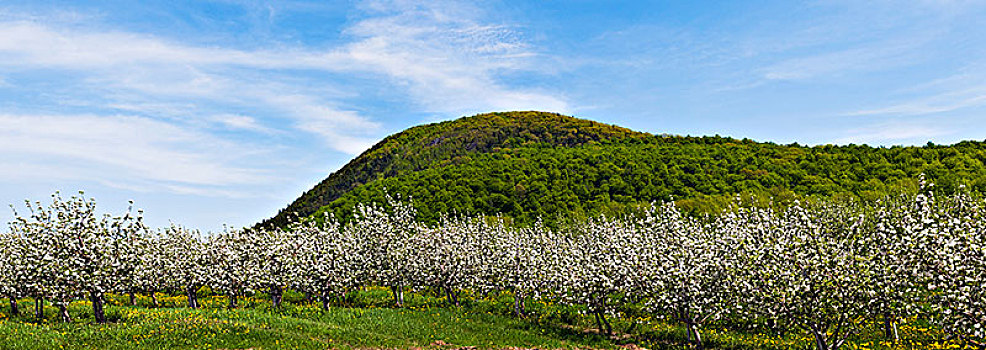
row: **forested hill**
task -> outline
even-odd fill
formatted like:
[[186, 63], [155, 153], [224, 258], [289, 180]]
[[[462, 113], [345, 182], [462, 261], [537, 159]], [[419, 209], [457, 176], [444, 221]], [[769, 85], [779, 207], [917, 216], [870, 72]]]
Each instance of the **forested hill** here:
[[657, 200], [675, 200], [687, 210], [703, 211], [718, 208], [738, 193], [781, 201], [810, 196], [846, 195], [874, 199], [892, 191], [910, 187], [922, 172], [943, 191], [953, 191], [964, 185], [967, 191], [986, 192], [986, 143], [968, 141], [949, 146], [928, 145], [920, 147], [819, 146], [781, 145], [720, 137], [687, 137], [646, 134], [615, 126], [551, 113], [537, 112], [510, 112], [485, 114], [415, 127], [389, 136], [308, 191], [275, 216], [259, 225], [285, 225], [291, 212], [303, 217], [327, 210], [342, 218], [350, 217], [354, 204], [383, 201], [385, 192], [412, 198], [422, 221], [435, 221], [441, 213], [493, 214], [502, 213], [523, 224], [540, 218], [551, 220], [560, 216], [581, 216], [621, 213], [629, 206]]
[[443, 122], [417, 126], [387, 137], [306, 192], [271, 219], [264, 221], [261, 225], [283, 226], [296, 212], [301, 218], [310, 215], [322, 207], [335, 201], [351, 190], [388, 178], [399, 178], [425, 170], [440, 168], [469, 161], [470, 156], [516, 148], [572, 147], [608, 140], [623, 140], [651, 137], [650, 134], [635, 132], [628, 129], [553, 113], [533, 112], [509, 112], [484, 114]]

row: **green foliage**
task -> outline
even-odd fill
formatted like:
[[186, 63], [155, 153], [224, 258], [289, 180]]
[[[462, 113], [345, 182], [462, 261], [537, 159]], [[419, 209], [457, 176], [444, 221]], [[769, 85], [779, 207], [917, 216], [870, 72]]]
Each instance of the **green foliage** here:
[[968, 141], [949, 146], [928, 145], [920, 147], [818, 146], [782, 145], [721, 137], [687, 137], [649, 134], [556, 114], [537, 112], [490, 113], [412, 128], [388, 137], [310, 190], [263, 225], [283, 225], [294, 211], [301, 217], [328, 211], [343, 219], [349, 217], [356, 203], [383, 202], [385, 192], [411, 197], [422, 221], [433, 222], [443, 213], [454, 212], [472, 215], [504, 214], [519, 224], [528, 224], [541, 217], [550, 223], [561, 217], [578, 217], [621, 214], [636, 206], [654, 201], [675, 200], [684, 211], [700, 213], [719, 211], [737, 195], [768, 205], [783, 205], [797, 199], [818, 196], [846, 196], [872, 200], [890, 193], [914, 191], [918, 175], [924, 173], [946, 193], [964, 185], [974, 193], [986, 192], [986, 143]]

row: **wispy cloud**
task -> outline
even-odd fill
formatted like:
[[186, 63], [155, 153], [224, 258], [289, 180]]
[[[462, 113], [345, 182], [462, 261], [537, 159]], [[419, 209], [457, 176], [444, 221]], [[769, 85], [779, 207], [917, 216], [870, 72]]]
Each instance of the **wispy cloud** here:
[[919, 54], [914, 50], [919, 47], [923, 40], [909, 38], [903, 42], [886, 43], [881, 45], [871, 45], [833, 52], [827, 52], [785, 60], [763, 69], [763, 78], [767, 80], [796, 80], [809, 79], [828, 75], [891, 69], [899, 66], [913, 64]]
[[449, 2], [424, 3], [397, 1], [377, 1], [366, 4], [374, 17], [358, 22], [345, 32], [357, 40], [339, 51], [354, 68], [383, 74], [399, 84], [407, 86], [410, 94], [418, 104], [430, 111], [451, 114], [462, 114], [493, 110], [519, 110], [536, 109], [566, 112], [571, 110], [564, 98], [554, 94], [509, 87], [495, 78], [503, 71], [536, 69], [536, 63], [532, 60], [539, 55], [523, 38], [522, 34], [505, 25], [482, 23], [483, 12], [475, 8]]
[[213, 120], [227, 128], [235, 130], [244, 130], [257, 132], [267, 134], [275, 134], [277, 131], [261, 124], [256, 118], [244, 115], [234, 114], [221, 114], [212, 117]]
[[136, 64], [197, 65], [236, 65], [261, 68], [278, 68], [320, 66], [323, 60], [316, 54], [289, 49], [285, 52], [263, 51], [248, 51], [217, 47], [201, 47], [177, 43], [149, 35], [122, 31], [107, 31], [57, 27], [57, 23], [48, 23], [35, 21], [9, 20], [0, 23], [0, 52], [5, 53], [0, 58], [0, 64], [9, 65], [72, 69], [87, 68], [107, 68]]
[[[555, 94], [508, 87], [496, 79], [502, 71], [531, 69], [531, 57], [538, 55], [508, 26], [482, 23], [480, 10], [464, 10], [463, 6], [422, 5], [399, 2], [369, 2], [367, 18], [355, 22], [345, 33], [354, 41], [330, 48], [282, 47], [272, 51], [196, 46], [138, 33], [59, 28], [56, 24], [11, 20], [0, 23], [0, 68], [73, 70], [84, 76], [83, 85], [103, 91], [107, 106], [133, 109], [159, 106], [174, 107], [167, 100], [192, 101], [196, 99], [235, 105], [254, 105], [264, 102], [266, 108], [283, 112], [278, 116], [289, 118], [297, 130], [315, 133], [324, 138], [332, 148], [349, 153], [356, 153], [366, 148], [377, 135], [380, 125], [355, 109], [339, 107], [342, 103], [312, 93], [297, 85], [298, 74], [310, 71], [352, 75], [367, 72], [382, 75], [391, 84], [405, 91], [415, 104], [427, 111], [451, 116], [491, 110], [534, 109], [569, 111], [567, 103]], [[325, 80], [322, 85], [331, 89], [343, 84]], [[190, 112], [201, 114], [205, 112], [194, 108]], [[269, 74], [256, 75], [258, 70]]]
[[[255, 70], [290, 69], [328, 69], [327, 55], [292, 48], [283, 52], [247, 51], [224, 48], [207, 48], [179, 44], [150, 36], [130, 33], [69, 30], [31, 22], [12, 21], [0, 23], [0, 68], [41, 69], [56, 69], [76, 72], [84, 78], [80, 81], [68, 82], [96, 91], [105, 102], [101, 107], [116, 108], [139, 112], [153, 112], [189, 116], [216, 114], [197, 106], [204, 104], [221, 104], [230, 107], [259, 107], [292, 112], [278, 115], [292, 121], [297, 131], [319, 132], [309, 126], [314, 122], [333, 125], [335, 132], [328, 134], [320, 131], [319, 136], [332, 136], [325, 141], [333, 148], [350, 154], [361, 151], [360, 147], [353, 147], [354, 142], [364, 145], [370, 142], [369, 136], [380, 126], [355, 111], [336, 109], [331, 101], [312, 95], [301, 95], [303, 89], [286, 82], [291, 77], [275, 72], [258, 77]], [[266, 132], [253, 127], [253, 131]]]
[[[805, 10], [822, 11], [827, 14], [806, 23], [794, 22], [784, 31], [751, 40], [755, 45], [748, 50], [759, 51], [768, 64], [759, 70], [763, 79], [770, 81], [788, 81], [821, 78], [845, 78], [876, 71], [886, 71], [915, 65], [934, 57], [934, 47], [949, 30], [947, 24], [952, 16], [919, 4], [856, 3], [835, 1], [807, 5]], [[773, 56], [779, 56], [780, 60], [773, 61]]]
[[159, 186], [220, 187], [261, 183], [272, 179], [269, 173], [261, 169], [242, 165], [242, 158], [261, 151], [219, 139], [212, 135], [152, 119], [130, 116], [63, 115], [0, 115], [0, 148], [5, 150], [4, 162], [20, 171], [0, 173], [7, 180], [37, 180], [45, 176], [66, 177], [78, 180], [91, 180], [127, 183], [153, 183]]
[[847, 144], [851, 143], [858, 144], [917, 144], [930, 141], [937, 137], [953, 134], [955, 131], [939, 126], [929, 125], [928, 123], [920, 122], [889, 122], [885, 123], [879, 123], [863, 127], [851, 129], [846, 132], [847, 135], [836, 140], [836, 144]]
[[978, 107], [986, 106], [986, 74], [982, 73], [986, 63], [977, 63], [965, 67], [955, 74], [926, 82], [903, 87], [894, 92], [896, 101], [892, 100], [883, 106], [852, 111], [844, 114], [851, 116], [906, 116], [929, 115], [945, 113]]
[[903, 103], [881, 108], [855, 111], [846, 114], [853, 116], [888, 115], [902, 116], [923, 115], [949, 112], [965, 108], [986, 105], [986, 89], [976, 89], [973, 91], [968, 91], [952, 92], [919, 99], [920, 100]]

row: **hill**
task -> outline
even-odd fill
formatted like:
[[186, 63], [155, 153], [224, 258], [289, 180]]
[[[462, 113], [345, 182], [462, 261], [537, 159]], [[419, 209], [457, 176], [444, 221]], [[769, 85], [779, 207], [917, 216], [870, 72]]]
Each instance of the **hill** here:
[[386, 193], [412, 197], [422, 221], [435, 221], [440, 214], [452, 211], [470, 214], [505, 214], [519, 223], [529, 223], [541, 217], [551, 221], [556, 217], [622, 213], [627, 207], [657, 200], [675, 200], [688, 211], [716, 210], [738, 194], [782, 202], [804, 197], [843, 195], [875, 199], [887, 193], [913, 187], [916, 177], [923, 172], [945, 192], [963, 188], [978, 193], [986, 192], [986, 143], [968, 141], [948, 146], [930, 144], [920, 147], [872, 147], [863, 145], [821, 146], [782, 145], [723, 137], [693, 137], [647, 134], [616, 126], [545, 112], [507, 112], [484, 114], [414, 127], [386, 138], [316, 185], [272, 218], [259, 225], [276, 226], [287, 224], [291, 212], [304, 217], [326, 210], [346, 219], [356, 203], [382, 202]]

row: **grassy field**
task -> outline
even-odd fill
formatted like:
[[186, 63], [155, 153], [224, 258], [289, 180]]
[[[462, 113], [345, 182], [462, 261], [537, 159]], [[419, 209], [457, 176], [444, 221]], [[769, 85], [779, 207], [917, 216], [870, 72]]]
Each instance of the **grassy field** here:
[[[684, 329], [658, 320], [627, 314], [613, 322], [618, 334], [609, 337], [596, 333], [591, 322], [578, 307], [559, 305], [538, 301], [529, 303], [529, 317], [521, 320], [511, 315], [512, 298], [506, 294], [480, 298], [464, 298], [462, 307], [449, 307], [444, 299], [423, 293], [410, 293], [405, 308], [390, 308], [389, 290], [374, 288], [352, 294], [326, 312], [316, 304], [305, 303], [300, 295], [288, 293], [283, 307], [274, 311], [265, 300], [256, 297], [242, 298], [238, 309], [226, 310], [226, 297], [205, 295], [201, 300], [202, 309], [184, 309], [184, 297], [160, 295], [161, 307], [153, 308], [149, 297], [138, 297], [138, 306], [125, 306], [126, 296], [110, 296], [107, 310], [108, 324], [93, 324], [89, 303], [81, 301], [70, 304], [70, 311], [74, 319], [70, 324], [57, 322], [57, 308], [47, 305], [45, 322], [34, 324], [32, 300], [21, 300], [21, 316], [11, 318], [6, 307], [0, 319], [0, 349], [293, 349], [414, 348], [451, 349], [468, 347], [485, 348], [560, 348], [603, 349], [614, 348], [687, 349]], [[811, 349], [810, 338], [803, 334], [768, 335], [752, 331], [743, 332], [714, 326], [704, 332], [709, 349]], [[958, 344], [944, 342], [941, 334], [917, 322], [901, 325], [904, 342], [893, 346], [879, 339], [876, 325], [873, 332], [861, 335], [848, 349], [893, 349], [958, 348]]]

